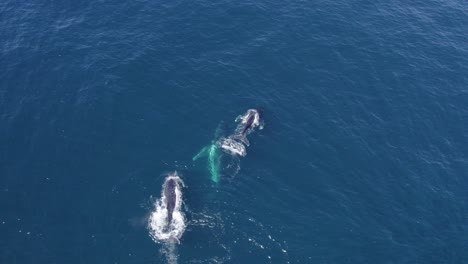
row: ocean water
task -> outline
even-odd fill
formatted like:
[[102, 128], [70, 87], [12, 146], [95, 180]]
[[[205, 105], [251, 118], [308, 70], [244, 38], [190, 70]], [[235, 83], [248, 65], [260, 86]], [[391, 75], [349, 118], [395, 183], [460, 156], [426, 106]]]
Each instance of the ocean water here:
[[[468, 3], [458, 0], [436, 1], [329, 1], [263, 1], [180, 1], [139, 0], [129, 1], [43, 1], [6, 0], [0, 1], [0, 263], [312, 263], [459, 264], [468, 262]], [[203, 165], [192, 162], [192, 157], [213, 139], [217, 127], [231, 130], [235, 117], [250, 108], [263, 108], [265, 128], [251, 136], [247, 156], [239, 160], [239, 173], [225, 176], [216, 185]], [[146, 226], [166, 176], [176, 169], [185, 184], [183, 191], [186, 229], [178, 244], [154, 243]]]

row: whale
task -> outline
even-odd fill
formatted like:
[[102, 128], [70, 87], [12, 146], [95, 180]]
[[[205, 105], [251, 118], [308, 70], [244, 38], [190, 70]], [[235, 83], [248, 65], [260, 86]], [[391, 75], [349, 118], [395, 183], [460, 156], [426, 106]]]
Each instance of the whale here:
[[174, 210], [176, 206], [177, 198], [176, 190], [177, 184], [176, 180], [172, 178], [169, 178], [164, 187], [164, 195], [166, 199], [167, 213], [167, 217], [166, 215], [168, 225], [170, 225], [172, 221], [173, 215]]
[[259, 130], [263, 129], [264, 123], [261, 117], [259, 110], [255, 109], [248, 109], [245, 114], [238, 116], [235, 120], [235, 122], [239, 122], [235, 130], [234, 134], [229, 137], [236, 139], [240, 141], [247, 146], [251, 145], [247, 138], [247, 135], [253, 132], [257, 127]]
[[170, 243], [175, 242], [180, 243], [179, 240], [184, 232], [186, 227], [185, 216], [183, 210], [183, 197], [182, 188], [185, 187], [184, 183], [176, 171], [167, 175], [162, 186], [160, 199], [155, 200], [154, 205], [154, 210], [150, 213], [147, 226], [149, 231], [150, 236], [156, 243]]
[[[236, 160], [236, 157], [246, 157], [246, 147], [250, 145], [250, 144], [246, 136], [257, 129], [263, 129], [264, 123], [261, 117], [260, 111], [256, 109], [248, 109], [243, 115], [239, 115], [234, 121], [238, 124], [232, 134], [228, 136], [221, 136], [219, 125], [216, 131], [215, 137], [211, 142], [211, 144], [202, 148], [191, 160], [195, 161], [202, 157], [207, 156], [207, 167], [211, 175], [211, 180], [216, 183], [218, 183], [221, 175], [224, 168], [234, 168], [233, 164], [226, 164], [226, 159], [231, 161]], [[229, 154], [224, 156], [223, 153]]]
[[253, 109], [249, 109], [246, 114], [243, 118], [241, 116], [241, 119], [246, 120], [243, 122], [242, 123], [244, 127], [242, 128], [241, 135], [246, 135], [247, 131], [257, 124], [259, 119], [260, 119], [258, 111], [257, 111]]

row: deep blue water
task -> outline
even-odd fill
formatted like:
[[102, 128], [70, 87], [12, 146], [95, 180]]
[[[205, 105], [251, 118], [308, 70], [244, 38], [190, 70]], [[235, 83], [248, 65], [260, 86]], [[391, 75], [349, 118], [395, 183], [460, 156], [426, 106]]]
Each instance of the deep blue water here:
[[[152, 241], [144, 224], [167, 173], [177, 169], [188, 187], [183, 190], [188, 227], [174, 253], [179, 263], [452, 263], [468, 263], [468, 4], [464, 1], [327, 1], [224, 1], [39, 1], [3, 0], [0, 5], [0, 263], [168, 263], [165, 247]], [[212, 185], [207, 170], [191, 162], [191, 157], [210, 141], [221, 120], [229, 126], [237, 115], [252, 107], [264, 108], [265, 129], [251, 136], [247, 157], [242, 159], [239, 173]]]

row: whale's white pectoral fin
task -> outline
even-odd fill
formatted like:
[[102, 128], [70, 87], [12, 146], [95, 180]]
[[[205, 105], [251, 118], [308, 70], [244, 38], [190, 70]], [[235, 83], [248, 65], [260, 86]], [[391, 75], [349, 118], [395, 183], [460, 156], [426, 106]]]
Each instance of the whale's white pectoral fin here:
[[209, 148], [209, 146], [205, 146], [199, 153], [192, 158], [193, 162], [194, 161], [200, 158], [201, 157], [206, 155]]
[[244, 116], [240, 115], [236, 117], [235, 122], [238, 122], [243, 119], [241, 118]]

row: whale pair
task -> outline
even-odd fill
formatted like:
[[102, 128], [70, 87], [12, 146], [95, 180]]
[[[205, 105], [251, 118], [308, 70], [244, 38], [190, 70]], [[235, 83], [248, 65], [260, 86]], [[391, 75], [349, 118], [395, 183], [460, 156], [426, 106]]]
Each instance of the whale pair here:
[[[185, 218], [182, 209], [182, 188], [185, 185], [176, 172], [174, 172], [166, 177], [161, 193], [161, 199], [157, 200], [155, 204], [155, 211], [151, 213], [148, 224], [150, 231], [150, 235], [155, 242], [166, 241], [175, 241], [179, 243], [179, 239], [182, 235], [185, 229]], [[254, 109], [250, 109], [244, 114], [238, 116], [235, 120], [238, 124], [233, 133], [226, 137], [220, 136], [221, 132], [219, 128], [215, 131], [215, 139], [207, 146], [202, 149], [198, 154], [193, 157], [194, 161], [206, 155], [208, 169], [211, 175], [211, 180], [215, 182], [219, 182], [222, 169], [223, 169], [223, 153], [228, 154], [227, 156], [233, 158], [240, 156], [244, 157], [246, 154], [246, 147], [251, 144], [246, 137], [257, 129], [263, 129], [264, 123], [258, 110]]]
[[204, 156], [207, 156], [207, 166], [211, 176], [211, 180], [214, 182], [219, 182], [222, 168], [222, 158], [223, 152], [233, 156], [246, 156], [246, 149], [250, 144], [247, 136], [257, 129], [261, 130], [264, 126], [264, 123], [261, 117], [260, 111], [256, 109], [250, 109], [244, 114], [238, 116], [235, 120], [238, 124], [233, 134], [226, 137], [219, 137], [219, 131], [217, 130], [215, 137], [211, 144], [203, 148], [198, 154], [193, 157], [194, 161]]

